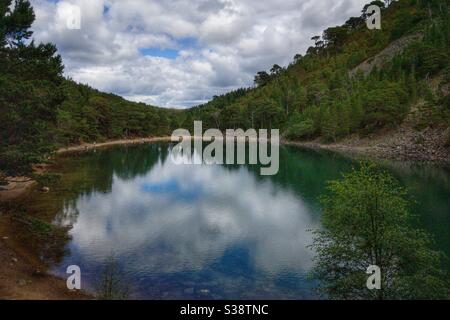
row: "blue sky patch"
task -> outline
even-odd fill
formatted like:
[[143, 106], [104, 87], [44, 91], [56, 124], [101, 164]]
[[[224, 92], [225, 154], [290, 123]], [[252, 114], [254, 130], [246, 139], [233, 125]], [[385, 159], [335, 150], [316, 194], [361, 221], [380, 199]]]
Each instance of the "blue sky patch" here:
[[141, 55], [148, 56], [161, 57], [169, 59], [175, 59], [178, 55], [179, 51], [177, 50], [169, 49], [149, 48], [140, 48], [139, 51]]
[[197, 39], [191, 37], [188, 37], [176, 40], [179, 47], [179, 50], [153, 47], [151, 48], [139, 48], [140, 55], [148, 56], [161, 57], [169, 59], [174, 59], [178, 57], [180, 50], [185, 50], [187, 49], [196, 48], [198, 44]]

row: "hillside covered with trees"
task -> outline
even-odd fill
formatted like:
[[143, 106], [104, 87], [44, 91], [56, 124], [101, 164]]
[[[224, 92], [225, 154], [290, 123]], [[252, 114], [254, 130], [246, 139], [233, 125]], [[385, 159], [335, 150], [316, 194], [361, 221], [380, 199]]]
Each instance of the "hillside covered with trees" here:
[[10, 175], [30, 173], [31, 164], [41, 162], [47, 155], [58, 147], [70, 144], [122, 138], [155, 135], [168, 135], [176, 125], [173, 121], [176, 111], [131, 102], [112, 94], [107, 94], [64, 78], [63, 74], [64, 68], [62, 60], [53, 44], [36, 44], [32, 39], [30, 28], [35, 18], [33, 9], [28, 1], [18, 0], [12, 6], [12, 0], [0, 1], [0, 171]]
[[[215, 98], [209, 103], [189, 110], [185, 126], [192, 125], [192, 119], [201, 119], [209, 126], [224, 128], [280, 128], [287, 139], [300, 140], [319, 138], [323, 142], [334, 142], [353, 133], [364, 136], [383, 128], [396, 128], [412, 109], [418, 109], [414, 117], [417, 130], [430, 126], [445, 130], [450, 122], [450, 107], [448, 91], [449, 81], [450, 33], [449, 2], [436, 0], [402, 0], [398, 1], [374, 1], [364, 7], [361, 16], [349, 18], [345, 25], [327, 28], [321, 36], [316, 36], [311, 39], [314, 43], [304, 56], [297, 54], [286, 69], [274, 64], [269, 72], [261, 71], [255, 77], [255, 88], [243, 89]], [[382, 30], [369, 30], [366, 25], [367, 9], [372, 3], [382, 8]], [[399, 52], [388, 59], [372, 66], [370, 72], [361, 67], [363, 63], [370, 66], [377, 54], [391, 45]], [[407, 38], [415, 40], [403, 44], [404, 48], [395, 48], [396, 44]]]
[[[243, 88], [215, 98], [206, 104], [185, 111], [166, 109], [128, 101], [116, 95], [103, 93], [65, 78], [63, 62], [54, 44], [35, 44], [30, 28], [35, 18], [30, 2], [23, 0], [7, 0], [0, 3], [0, 171], [7, 175], [29, 174], [32, 163], [39, 163], [57, 148], [65, 145], [132, 137], [169, 135], [175, 127], [192, 128], [194, 120], [202, 120], [205, 128], [280, 128], [284, 137], [290, 140], [304, 140], [319, 139], [324, 142], [333, 142], [354, 133], [363, 136], [384, 128], [396, 128], [413, 109], [416, 130], [428, 127], [438, 128], [449, 135], [450, 112], [449, 89], [450, 25], [448, 0], [423, 0], [377, 1], [371, 2], [382, 7], [382, 30], [369, 30], [365, 23], [368, 5], [364, 7], [361, 16], [349, 18], [345, 25], [327, 28], [322, 35], [311, 38], [314, 43], [304, 56], [297, 54], [291, 64], [285, 68], [275, 64], [269, 72], [261, 71], [255, 77], [255, 87]], [[371, 64], [382, 50], [408, 36], [415, 39], [391, 59], [375, 64]], [[369, 73], [361, 64], [370, 65]]]

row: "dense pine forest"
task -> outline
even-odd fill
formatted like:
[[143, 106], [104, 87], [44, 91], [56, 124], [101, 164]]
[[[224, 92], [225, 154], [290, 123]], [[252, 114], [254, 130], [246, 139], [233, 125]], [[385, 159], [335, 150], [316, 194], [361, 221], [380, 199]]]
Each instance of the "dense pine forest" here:
[[[286, 69], [274, 64], [269, 72], [261, 71], [255, 77], [255, 88], [237, 91], [215, 98], [211, 102], [188, 111], [186, 126], [199, 117], [210, 126], [218, 126], [222, 128], [281, 128], [287, 139], [310, 139], [320, 137], [323, 142], [335, 141], [352, 133], [366, 135], [381, 128], [398, 126], [413, 107], [418, 108], [416, 117], [418, 129], [428, 126], [448, 126], [450, 107], [448, 94], [450, 45], [450, 21], [447, 1], [404, 0], [400, 1], [375, 1], [365, 6], [360, 17], [351, 17], [344, 25], [328, 28], [322, 34], [311, 39], [314, 43], [304, 56], [298, 54]], [[391, 44], [395, 47], [396, 43], [407, 37], [413, 39], [393, 57], [372, 66], [370, 71], [357, 67], [364, 62], [370, 66], [372, 58]], [[382, 30], [369, 30], [366, 25], [367, 9], [372, 3], [382, 8]]]
[[64, 67], [62, 60], [53, 44], [36, 44], [32, 39], [30, 28], [35, 18], [33, 10], [28, 1], [18, 0], [11, 7], [12, 1], [0, 1], [0, 171], [8, 175], [26, 174], [30, 172], [32, 164], [41, 162], [55, 149], [62, 146], [84, 142], [102, 141], [111, 139], [170, 134], [172, 128], [178, 125], [173, 121], [178, 112], [175, 111], [127, 101], [118, 96], [100, 92], [86, 85], [78, 84], [63, 76]]
[[[450, 146], [450, 104], [448, 92], [450, 81], [449, 65], [450, 39], [449, 1], [425, 0], [375, 1], [371, 3], [382, 7], [382, 30], [369, 30], [365, 23], [368, 5], [363, 8], [361, 17], [350, 17], [344, 25], [328, 28], [322, 34], [311, 38], [313, 44], [304, 55], [297, 54], [291, 64], [285, 68], [275, 65], [268, 71], [260, 71], [255, 77], [255, 85], [251, 88], [243, 88], [212, 99], [209, 103], [183, 111], [156, 107], [128, 101], [116, 95], [103, 93], [65, 78], [63, 62], [54, 44], [35, 44], [30, 28], [35, 18], [33, 10], [28, 1], [18, 0], [11, 6], [11, 0], [0, 1], [0, 171], [7, 175], [30, 174], [32, 164], [41, 162], [58, 147], [80, 143], [132, 137], [169, 135], [175, 127], [192, 128], [194, 120], [203, 120], [204, 127], [227, 128], [280, 128], [285, 138], [292, 140], [319, 139], [324, 142], [333, 142], [351, 134], [367, 135], [383, 128], [395, 128], [413, 111], [417, 131], [427, 127], [438, 128], [449, 135], [447, 142]], [[393, 47], [394, 56], [379, 60], [376, 55], [389, 46]]]

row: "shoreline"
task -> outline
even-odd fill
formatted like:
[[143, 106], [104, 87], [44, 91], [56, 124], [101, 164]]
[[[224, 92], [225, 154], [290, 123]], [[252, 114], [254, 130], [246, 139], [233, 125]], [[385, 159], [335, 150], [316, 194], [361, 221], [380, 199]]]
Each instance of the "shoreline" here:
[[[319, 139], [301, 141], [280, 139], [280, 145], [284, 145], [293, 146], [316, 150], [323, 150], [330, 151], [353, 157], [367, 157], [379, 160], [404, 161], [413, 162], [423, 162], [435, 164], [450, 164], [450, 148], [437, 148], [435, 144], [443, 138], [437, 135], [435, 131], [430, 134], [407, 134], [402, 130], [398, 130], [394, 132], [384, 132], [364, 138], [355, 137], [354, 135], [333, 143], [322, 143]], [[61, 154], [85, 151], [112, 146], [159, 142], [171, 142], [171, 136], [164, 137], [141, 138], [113, 140], [101, 143], [89, 143], [61, 148], [56, 151], [56, 154]], [[192, 139], [203, 139], [200, 137], [186, 137]], [[416, 142], [424, 138], [424, 143], [418, 143]]]
[[41, 261], [37, 255], [22, 238], [24, 235], [19, 232], [21, 230], [12, 220], [11, 213], [0, 212], [0, 259], [2, 262], [0, 265], [0, 299], [17, 300], [82, 300], [95, 299], [95, 297], [82, 290], [68, 290], [66, 284], [66, 279], [52, 275], [47, 272], [47, 266]]
[[37, 185], [36, 181], [30, 178], [22, 176], [23, 177], [8, 177], [5, 179], [8, 184], [0, 187], [0, 202], [7, 202], [14, 201], [21, 198], [30, 191]]
[[425, 163], [439, 165], [450, 165], [450, 146], [446, 146], [446, 139], [445, 134], [442, 130], [436, 129], [428, 129], [421, 132], [414, 131], [404, 127], [393, 130], [381, 131], [363, 138], [356, 135], [352, 135], [336, 142], [325, 144], [318, 139], [310, 141], [283, 141], [282, 144], [317, 150], [325, 150], [335, 152], [352, 157], [360, 157], [392, 161]]
[[349, 146], [345, 144], [338, 143], [324, 144], [312, 141], [284, 141], [283, 144], [289, 146], [304, 148], [314, 150], [328, 151], [337, 153], [354, 158], [366, 158], [379, 160], [383, 161], [384, 160], [395, 162], [408, 162], [425, 163], [435, 165], [450, 165], [450, 156], [442, 156], [431, 154], [421, 154], [419, 153], [412, 157], [406, 156], [400, 152], [396, 152], [392, 149], [375, 146]]
[[162, 137], [154, 137], [138, 138], [124, 139], [112, 140], [100, 143], [84, 143], [76, 145], [65, 147], [60, 148], [56, 150], [55, 154], [62, 154], [82, 151], [93, 150], [91, 149], [101, 148], [119, 145], [128, 145], [146, 143], [159, 142], [163, 141], [170, 142], [172, 137], [168, 136], [164, 136]]
[[[398, 132], [394, 132], [391, 136], [391, 141], [386, 143], [382, 143], [389, 133], [384, 132], [378, 135], [365, 138], [357, 138], [353, 136], [338, 142], [325, 144], [318, 140], [300, 141], [280, 139], [280, 145], [292, 146], [316, 150], [322, 150], [335, 152], [352, 157], [365, 157], [383, 160], [417, 162], [422, 162], [436, 164], [450, 164], [450, 148], [442, 149], [437, 151], [432, 148], [429, 150], [420, 147], [410, 141], [398, 143]], [[121, 145], [128, 145], [158, 142], [171, 142], [171, 136], [163, 136], [161, 137], [151, 137], [124, 139], [112, 140], [100, 143], [85, 143], [59, 148], [53, 153], [56, 155], [68, 154]], [[21, 198], [34, 188], [38, 184], [29, 177], [20, 176], [22, 177], [7, 177], [6, 180], [11, 182], [5, 186], [0, 186], [0, 203], [3, 202], [15, 201]], [[35, 170], [37, 174], [46, 171], [41, 168]], [[201, 137], [189, 137], [192, 139], [198, 139]]]
[[[22, 176], [17, 177], [6, 177], [5, 180], [7, 184], [3, 186], [0, 186], [0, 203], [11, 202], [19, 200], [31, 191], [37, 186], [37, 182], [30, 177]], [[102, 143], [84, 143], [77, 145], [59, 148], [53, 153], [56, 155], [67, 154], [91, 150], [99, 148], [104, 148], [119, 145], [129, 145], [165, 141], [169, 142], [172, 137], [152, 137], [150, 138], [143, 138], [123, 139], [107, 141]], [[34, 165], [34, 171], [36, 174], [40, 174], [46, 171], [46, 165]]]

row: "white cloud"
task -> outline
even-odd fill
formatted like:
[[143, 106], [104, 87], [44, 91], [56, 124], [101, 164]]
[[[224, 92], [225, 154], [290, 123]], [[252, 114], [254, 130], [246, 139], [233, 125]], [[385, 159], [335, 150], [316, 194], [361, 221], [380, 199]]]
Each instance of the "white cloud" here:
[[[31, 0], [35, 10], [37, 19], [33, 26], [36, 40], [55, 43], [62, 55], [66, 68], [66, 75], [104, 91], [117, 93], [131, 100], [141, 101], [168, 107], [187, 107], [208, 99], [215, 95], [240, 87], [252, 85], [253, 75], [258, 71], [268, 69], [275, 63], [287, 65], [296, 53], [303, 53], [311, 43], [310, 38], [329, 26], [341, 25], [349, 16], [358, 15], [366, 0], [287, 0], [283, 1], [275, 0], [260, 1], [256, 0], [200, 0], [196, 1], [134, 0], [127, 1], [115, 0]], [[81, 8], [81, 30], [69, 30], [66, 21], [71, 4]], [[175, 57], [164, 56], [168, 49], [179, 54]], [[139, 49], [149, 49], [148, 55], [143, 55]], [[161, 50], [158, 55], [153, 50]]]

